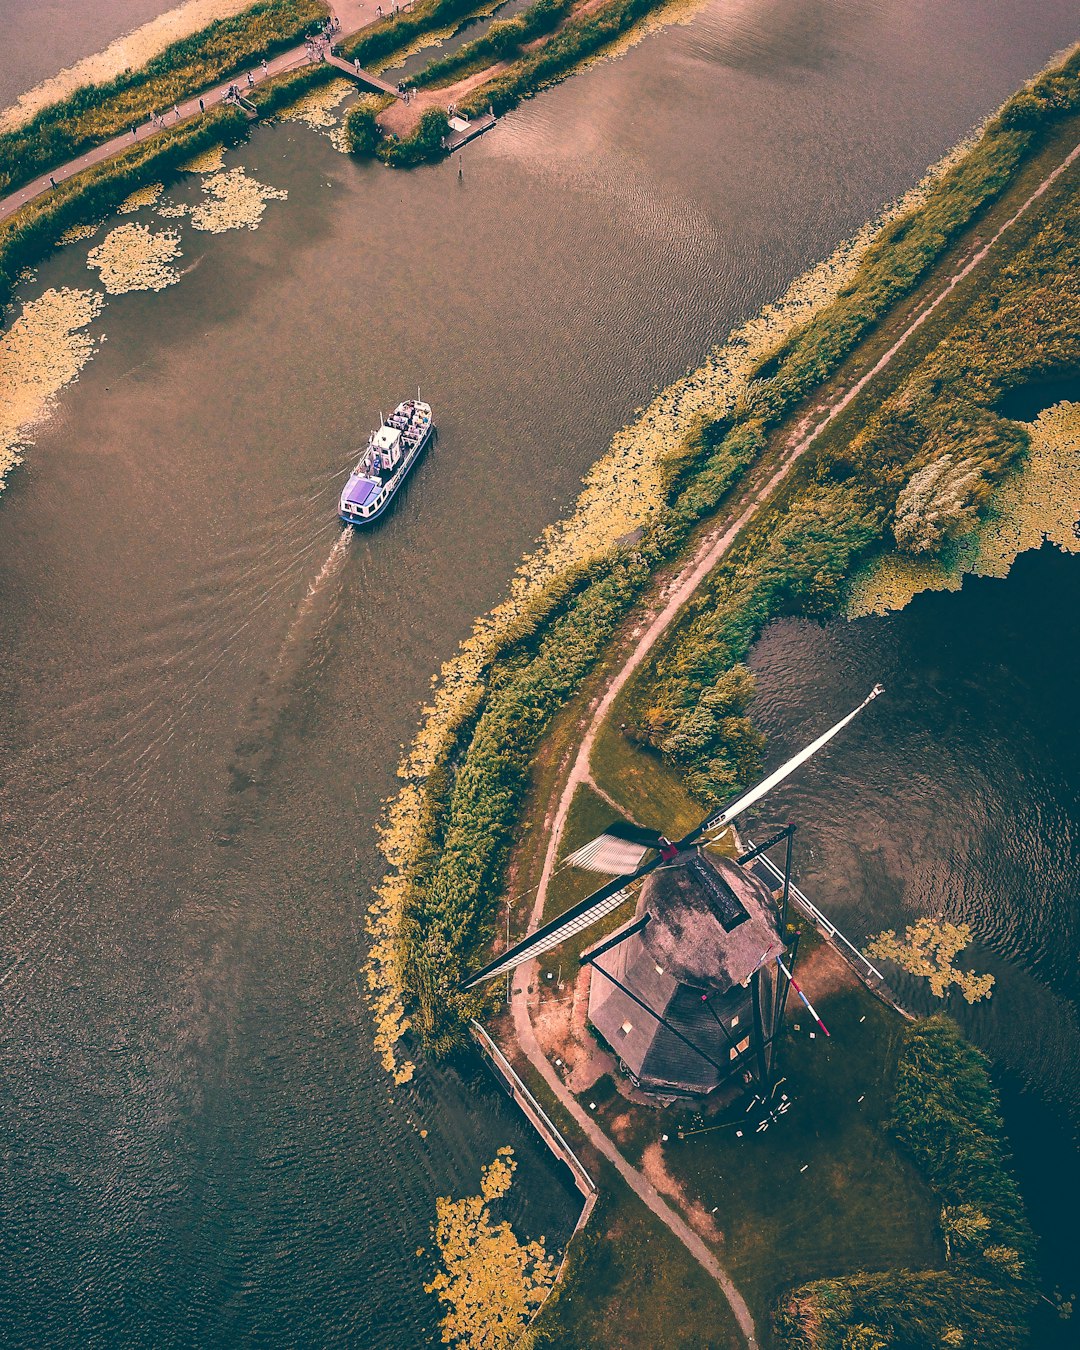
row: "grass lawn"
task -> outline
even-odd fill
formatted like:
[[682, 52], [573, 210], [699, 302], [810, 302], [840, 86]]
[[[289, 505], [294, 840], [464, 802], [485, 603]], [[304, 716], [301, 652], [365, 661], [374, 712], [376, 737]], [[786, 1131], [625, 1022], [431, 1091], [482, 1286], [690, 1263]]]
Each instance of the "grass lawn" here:
[[656, 1220], [608, 1164], [602, 1164], [597, 1175], [602, 1195], [586, 1230], [574, 1241], [558, 1296], [551, 1300], [538, 1322], [538, 1345], [556, 1350], [630, 1350], [724, 1350], [745, 1345], [727, 1302], [716, 1283], [666, 1228]]
[[670, 838], [677, 838], [699, 823], [706, 810], [688, 794], [674, 769], [664, 763], [659, 754], [631, 742], [619, 728], [624, 720], [623, 699], [619, 697], [596, 737], [591, 760], [592, 777], [598, 786], [623, 805], [628, 816], [642, 826], [659, 829]]

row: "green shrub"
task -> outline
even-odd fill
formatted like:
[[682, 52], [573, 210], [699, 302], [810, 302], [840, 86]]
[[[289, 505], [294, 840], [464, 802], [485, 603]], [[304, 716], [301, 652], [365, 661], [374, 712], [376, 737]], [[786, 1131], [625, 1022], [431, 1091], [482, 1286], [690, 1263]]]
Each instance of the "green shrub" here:
[[1018, 1350], [1028, 1342], [1028, 1324], [1036, 1295], [1032, 1271], [1034, 1240], [1009, 1163], [997, 1095], [991, 1083], [986, 1058], [964, 1040], [954, 1022], [936, 1016], [907, 1028], [898, 1067], [892, 1127], [943, 1202], [947, 1257], [944, 1270], [850, 1275], [803, 1285], [785, 1297], [775, 1317], [777, 1336], [793, 1350], [850, 1350], [854, 1347], [903, 1346], [907, 1350], [938, 1350], [949, 1345], [981, 1347], [985, 1350]]
[[191, 36], [171, 44], [140, 69], [126, 72], [107, 82], [84, 87], [42, 111], [24, 125], [0, 136], [0, 192], [10, 191], [40, 175], [79, 156], [89, 148], [146, 121], [152, 109], [161, 111], [293, 44], [326, 20], [328, 10], [323, 0], [262, 0], [247, 11], [216, 21]]
[[438, 85], [456, 78], [470, 70], [480, 70], [486, 66], [519, 55], [524, 45], [552, 31], [572, 9], [575, 0], [537, 0], [526, 10], [512, 18], [493, 23], [486, 34], [444, 57], [435, 60], [411, 82], [420, 87]]
[[449, 123], [446, 114], [439, 109], [431, 108], [424, 112], [413, 136], [402, 140], [390, 135], [378, 145], [377, 153], [380, 159], [395, 167], [408, 167], [435, 159], [444, 153], [443, 142], [449, 131]]
[[352, 154], [367, 157], [375, 153], [380, 141], [381, 134], [374, 111], [370, 106], [358, 105], [350, 110], [346, 117], [345, 128], [346, 141]]

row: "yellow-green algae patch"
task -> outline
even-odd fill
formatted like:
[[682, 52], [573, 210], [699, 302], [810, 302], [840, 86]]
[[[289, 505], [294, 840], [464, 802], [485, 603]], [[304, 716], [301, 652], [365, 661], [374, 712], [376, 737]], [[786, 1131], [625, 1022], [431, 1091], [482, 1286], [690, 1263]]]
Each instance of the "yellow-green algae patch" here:
[[190, 159], [182, 163], [179, 167], [183, 172], [203, 174], [215, 173], [224, 169], [224, 159], [226, 147], [223, 142], [210, 146]]
[[189, 211], [191, 223], [198, 230], [213, 233], [220, 233], [239, 228], [256, 229], [260, 223], [268, 201], [286, 199], [287, 191], [260, 183], [240, 168], [216, 173], [206, 178], [203, 183], [204, 201], [193, 206]]
[[866, 252], [884, 225], [919, 206], [939, 179], [961, 158], [973, 141], [971, 137], [948, 153], [914, 188], [792, 284], [781, 298], [735, 331], [699, 367], [657, 395], [632, 424], [617, 433], [609, 449], [584, 479], [584, 487], [569, 518], [545, 530], [535, 551], [526, 556], [511, 581], [508, 599], [477, 620], [470, 635], [432, 681], [436, 691], [398, 773], [407, 781], [390, 804], [380, 846], [391, 870], [380, 884], [368, 912], [367, 925], [372, 941], [366, 961], [367, 996], [375, 1018], [375, 1042], [385, 1068], [400, 1082], [412, 1077], [413, 1064], [398, 1062], [397, 1047], [410, 1025], [403, 1002], [401, 928], [416, 845], [421, 836], [422, 782], [436, 765], [455, 730], [482, 698], [484, 673], [504, 633], [549, 583], [577, 566], [603, 557], [625, 535], [650, 522], [663, 506], [664, 468], [702, 418], [719, 419], [734, 410], [756, 366], [790, 334], [830, 304], [854, 276]]
[[72, 226], [59, 236], [58, 243], [64, 245], [84, 241], [92, 237], [100, 226], [101, 221], [76, 225]]
[[988, 516], [979, 529], [962, 541], [949, 565], [939, 560], [920, 561], [897, 554], [888, 554], [869, 565], [853, 581], [846, 612], [850, 618], [902, 609], [918, 594], [930, 590], [960, 590], [965, 574], [1004, 578], [1020, 553], [1037, 549], [1047, 540], [1065, 552], [1080, 553], [1076, 527], [1080, 511], [1080, 404], [1064, 402], [1042, 412], [1031, 427], [1029, 453], [1019, 469], [1002, 483], [993, 498]]
[[971, 930], [968, 924], [955, 924], [930, 918], [923, 918], [907, 928], [902, 939], [898, 938], [894, 930], [887, 930], [868, 942], [867, 951], [872, 958], [890, 960], [916, 975], [928, 979], [932, 992], [939, 997], [944, 997], [950, 987], [955, 984], [969, 1004], [990, 996], [995, 980], [992, 974], [980, 975], [961, 969], [954, 964], [955, 956], [971, 942]]
[[33, 428], [48, 416], [57, 393], [74, 380], [95, 351], [96, 341], [83, 331], [101, 311], [104, 298], [99, 292], [67, 288], [49, 290], [25, 306], [20, 316], [0, 339], [0, 486], [10, 468], [19, 463]]
[[149, 184], [137, 189], [121, 202], [117, 209], [118, 214], [131, 214], [143, 207], [153, 205], [159, 198], [163, 190], [163, 184], [159, 182]]
[[278, 112], [277, 117], [282, 120], [299, 121], [316, 130], [326, 130], [337, 126], [340, 121], [338, 110], [341, 104], [351, 94], [355, 92], [356, 86], [344, 78], [336, 78], [329, 83], [312, 89]]
[[147, 226], [133, 223], [116, 227], [108, 233], [102, 243], [88, 252], [87, 266], [98, 271], [102, 282], [109, 294], [117, 295], [139, 290], [158, 291], [178, 281], [181, 273], [170, 264], [180, 253], [180, 235], [174, 230], [155, 232]]
[[521, 1243], [507, 1222], [493, 1223], [488, 1205], [508, 1192], [516, 1165], [511, 1147], [502, 1147], [491, 1165], [483, 1170], [480, 1195], [457, 1200], [438, 1197], [433, 1232], [443, 1267], [424, 1291], [436, 1294], [446, 1309], [440, 1323], [442, 1343], [468, 1350], [511, 1350], [520, 1340], [554, 1282], [554, 1267], [542, 1239]]

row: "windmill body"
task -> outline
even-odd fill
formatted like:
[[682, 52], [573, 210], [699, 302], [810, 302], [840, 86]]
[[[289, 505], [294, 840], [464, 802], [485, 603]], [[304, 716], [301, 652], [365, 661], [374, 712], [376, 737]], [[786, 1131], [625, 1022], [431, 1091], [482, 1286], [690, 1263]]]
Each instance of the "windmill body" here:
[[659, 1096], [716, 1094], [720, 1100], [732, 1099], [766, 1079], [771, 1069], [777, 957], [783, 953], [777, 906], [764, 884], [733, 860], [711, 857], [697, 847], [684, 850], [646, 880], [624, 941], [617, 934], [583, 956], [593, 967], [588, 1018], [636, 1085]]
[[[566, 857], [563, 864], [618, 875], [462, 980], [460, 987], [467, 990], [533, 959], [580, 934], [628, 902], [640, 885], [635, 917], [612, 936], [586, 950], [579, 959], [592, 967], [589, 1020], [639, 1086], [662, 1097], [706, 1095], [721, 1106], [743, 1094], [768, 1092], [773, 1073], [775, 1040], [789, 987], [793, 988], [826, 1036], [828, 1031], [792, 976], [797, 938], [787, 964], [784, 960], [787, 904], [791, 876], [793, 823], [737, 861], [712, 856], [700, 842], [715, 837], [819, 751], [884, 691], [878, 684], [855, 709], [755, 785], [710, 815], [676, 844], [660, 833], [620, 821]], [[784, 838], [788, 841], [780, 908], [763, 882], [744, 866]]]

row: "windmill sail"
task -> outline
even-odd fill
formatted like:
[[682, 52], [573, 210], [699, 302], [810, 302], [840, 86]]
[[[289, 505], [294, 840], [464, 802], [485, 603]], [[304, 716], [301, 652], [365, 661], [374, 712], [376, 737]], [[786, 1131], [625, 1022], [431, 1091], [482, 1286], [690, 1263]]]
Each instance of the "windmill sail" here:
[[[505, 972], [557, 945], [567, 938], [587, 928], [629, 900], [631, 885], [659, 866], [665, 857], [656, 856], [627, 873], [617, 877], [509, 949], [498, 958], [461, 981], [460, 987], [465, 990]], [[711, 815], [675, 845], [662, 844], [660, 835], [652, 836], [658, 841], [648, 847], [663, 847], [666, 854], [689, 848], [704, 835], [724, 826], [791, 774], [845, 727], [884, 690], [878, 684], [858, 707], [791, 759], [720, 811]]]
[[611, 875], [618, 875], [635, 872], [649, 851], [660, 848], [660, 835], [656, 832], [619, 821], [607, 826], [601, 834], [566, 857], [563, 864]]
[[634, 878], [621, 877], [604, 886], [579, 903], [510, 948], [500, 957], [462, 981], [461, 988], [466, 989], [503, 973], [557, 945], [577, 933], [589, 927], [630, 899], [630, 892], [627, 883]]
[[858, 707], [772, 773], [741, 795], [715, 815], [707, 819], [685, 842], [724, 826], [763, 797], [804, 763], [852, 721], [864, 708], [884, 691], [879, 683]]

